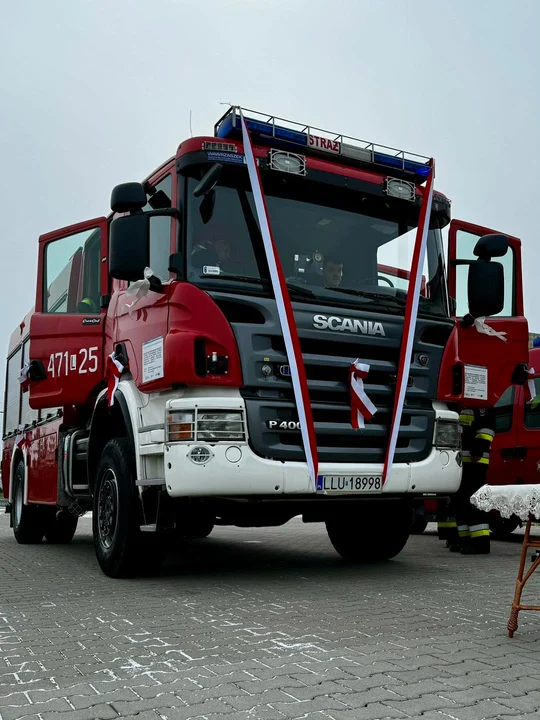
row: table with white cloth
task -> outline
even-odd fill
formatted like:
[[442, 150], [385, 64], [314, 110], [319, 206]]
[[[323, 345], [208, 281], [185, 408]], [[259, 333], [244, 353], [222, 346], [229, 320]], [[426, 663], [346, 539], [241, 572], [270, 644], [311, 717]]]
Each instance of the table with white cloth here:
[[512, 638], [518, 626], [518, 614], [520, 610], [533, 610], [540, 611], [540, 606], [525, 605], [521, 604], [521, 598], [525, 584], [540, 565], [540, 551], [528, 570], [524, 575], [525, 566], [529, 549], [540, 550], [540, 538], [530, 537], [531, 523], [540, 519], [540, 484], [514, 485], [495, 486], [483, 485], [471, 498], [471, 502], [482, 511], [489, 512], [496, 509], [504, 519], [515, 515], [526, 522], [526, 526], [522, 549], [513, 602], [507, 627], [509, 637]]

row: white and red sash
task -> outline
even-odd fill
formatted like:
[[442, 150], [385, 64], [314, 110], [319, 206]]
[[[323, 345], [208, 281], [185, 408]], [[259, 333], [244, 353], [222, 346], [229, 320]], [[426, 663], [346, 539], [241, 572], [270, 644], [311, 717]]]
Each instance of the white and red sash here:
[[111, 407], [114, 403], [114, 397], [122, 374], [126, 367], [117, 359], [115, 352], [108, 356], [106, 372], [108, 406]]
[[258, 166], [255, 160], [249, 131], [242, 113], [240, 112], [244, 151], [265, 253], [269, 268], [271, 282], [291, 372], [292, 383], [309, 474], [314, 490], [316, 486], [318, 469], [318, 458], [315, 432], [305, 370], [293, 311], [283, 271], [272, 233]]
[[364, 389], [364, 382], [370, 370], [370, 365], [361, 363], [358, 358], [351, 365], [349, 371], [350, 375], [351, 415], [351, 424], [354, 429], [364, 429], [365, 425], [365, 421], [370, 419], [378, 410], [367, 395]]
[[415, 333], [422, 278], [422, 270], [424, 265], [431, 212], [435, 169], [434, 161], [431, 159], [431, 168], [423, 195], [413, 255], [405, 310], [404, 323], [396, 385], [396, 391], [388, 445], [385, 460], [383, 472], [383, 484], [387, 481], [391, 473], [403, 409], [411, 362], [412, 351]]

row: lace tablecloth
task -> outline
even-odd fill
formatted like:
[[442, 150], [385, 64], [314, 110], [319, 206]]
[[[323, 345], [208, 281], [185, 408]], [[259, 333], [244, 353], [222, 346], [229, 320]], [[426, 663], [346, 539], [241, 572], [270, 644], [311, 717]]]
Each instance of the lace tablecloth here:
[[539, 520], [540, 516], [540, 484], [530, 485], [511, 485], [495, 486], [483, 485], [471, 498], [471, 503], [483, 511], [497, 510], [503, 518], [508, 518], [514, 514], [524, 521], [528, 521], [529, 513]]

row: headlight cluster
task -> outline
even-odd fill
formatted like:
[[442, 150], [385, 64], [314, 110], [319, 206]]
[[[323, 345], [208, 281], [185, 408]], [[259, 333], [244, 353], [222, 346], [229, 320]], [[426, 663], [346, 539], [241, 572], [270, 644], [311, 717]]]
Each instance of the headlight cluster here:
[[246, 438], [244, 415], [243, 411], [213, 410], [173, 410], [167, 414], [167, 438], [169, 442], [201, 441], [210, 443], [225, 442], [243, 442]]
[[459, 449], [461, 446], [461, 435], [459, 423], [451, 421], [437, 420], [436, 429], [436, 434], [435, 443], [437, 448]]

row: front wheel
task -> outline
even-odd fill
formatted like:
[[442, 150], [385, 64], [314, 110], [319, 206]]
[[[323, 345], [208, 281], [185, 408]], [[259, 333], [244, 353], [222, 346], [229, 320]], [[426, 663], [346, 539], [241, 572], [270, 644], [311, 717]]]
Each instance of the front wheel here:
[[147, 572], [151, 567], [155, 568], [159, 566], [162, 557], [154, 535], [141, 532], [142, 512], [141, 503], [135, 485], [135, 465], [129, 442], [126, 438], [117, 438], [108, 442], [103, 451], [98, 470], [93, 499], [93, 533], [96, 556], [101, 569], [106, 576], [113, 577], [126, 577]]
[[389, 560], [399, 554], [406, 544], [410, 533], [410, 508], [402, 503], [393, 503], [391, 509], [377, 515], [363, 509], [356, 513], [349, 511], [333, 516], [326, 521], [326, 526], [329, 538], [336, 551], [349, 563], [360, 564]]
[[44, 514], [39, 506], [30, 504], [25, 506], [24, 501], [24, 479], [25, 471], [22, 459], [18, 465], [14, 474], [12, 498], [13, 498], [12, 511], [13, 532], [16, 539], [19, 544], [34, 544], [41, 543], [44, 533], [44, 522], [45, 518]]

